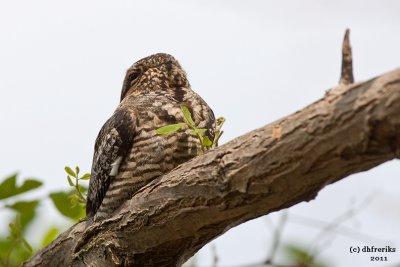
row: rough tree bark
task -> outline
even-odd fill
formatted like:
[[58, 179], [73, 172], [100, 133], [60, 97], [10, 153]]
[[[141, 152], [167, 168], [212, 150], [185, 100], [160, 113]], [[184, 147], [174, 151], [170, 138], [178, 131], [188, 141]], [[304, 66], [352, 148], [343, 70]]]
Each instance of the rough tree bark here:
[[368, 170], [382, 163], [400, 156], [400, 70], [396, 70], [368, 81], [349, 85], [349, 73], [341, 76], [345, 81], [335, 88], [328, 91], [323, 98], [298, 112], [237, 138], [222, 146], [196, 158], [182, 165], [143, 188], [114, 217], [85, 229], [85, 220], [76, 224], [26, 262], [23, 266], [178, 266], [183, 263], [208, 242], [235, 226], [244, 222], [316, 197], [317, 193], [325, 186], [354, 173]]

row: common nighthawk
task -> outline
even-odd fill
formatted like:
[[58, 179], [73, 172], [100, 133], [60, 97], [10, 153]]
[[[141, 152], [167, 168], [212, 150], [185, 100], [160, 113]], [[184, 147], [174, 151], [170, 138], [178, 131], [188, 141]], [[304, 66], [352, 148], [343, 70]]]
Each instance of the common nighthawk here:
[[185, 72], [175, 58], [170, 55], [160, 53], [141, 59], [128, 69], [123, 85], [120, 102], [113, 115], [109, 118], [100, 131], [96, 140], [87, 200], [86, 211], [89, 221], [96, 221], [110, 216], [139, 189], [155, 178], [167, 173], [178, 165], [198, 155], [201, 150], [200, 142], [192, 132], [188, 129], [165, 135], [159, 135], [154, 131], [163, 126], [184, 121], [181, 105], [188, 107], [198, 128], [208, 128], [206, 134], [213, 141], [215, 119], [212, 111], [205, 101], [191, 89]]

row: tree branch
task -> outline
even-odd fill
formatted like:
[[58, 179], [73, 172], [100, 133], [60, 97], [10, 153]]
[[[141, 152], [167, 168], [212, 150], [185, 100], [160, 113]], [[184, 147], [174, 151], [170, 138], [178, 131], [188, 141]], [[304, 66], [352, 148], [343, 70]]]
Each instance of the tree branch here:
[[340, 84], [348, 85], [349, 84], [354, 83], [353, 71], [352, 64], [352, 53], [349, 36], [350, 34], [350, 30], [346, 29], [345, 35], [343, 40], [342, 49], [342, 60], [341, 75], [339, 83]]
[[384, 162], [400, 156], [400, 69], [371, 80], [349, 86], [341, 85], [329, 91], [323, 98], [300, 111], [239, 137], [220, 147], [185, 163], [141, 189], [115, 216], [99, 224], [94, 224], [85, 230], [85, 220], [76, 224], [26, 262], [23, 266], [171, 266], [182, 264], [204, 245], [233, 227], [247, 221], [296, 204], [302, 201], [311, 201], [322, 188], [351, 174], [368, 170]]

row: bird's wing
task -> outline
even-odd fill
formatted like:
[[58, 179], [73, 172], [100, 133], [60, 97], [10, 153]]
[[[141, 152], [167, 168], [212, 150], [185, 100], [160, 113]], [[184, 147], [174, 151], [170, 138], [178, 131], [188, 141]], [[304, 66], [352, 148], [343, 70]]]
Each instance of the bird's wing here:
[[130, 112], [123, 110], [117, 110], [109, 120], [104, 125], [100, 131], [96, 140], [95, 147], [88, 193], [87, 197], [86, 210], [87, 217], [93, 217], [100, 206], [111, 182], [118, 172], [118, 168], [120, 164], [128, 154], [132, 144], [135, 131], [135, 122], [134, 118]]

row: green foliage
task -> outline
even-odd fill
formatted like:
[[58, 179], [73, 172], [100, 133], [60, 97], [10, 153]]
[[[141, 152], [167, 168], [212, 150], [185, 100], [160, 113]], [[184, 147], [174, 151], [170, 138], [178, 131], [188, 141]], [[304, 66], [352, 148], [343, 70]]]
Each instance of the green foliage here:
[[48, 229], [48, 230], [45, 234], [42, 240], [41, 245], [42, 247], [46, 246], [50, 243], [58, 236], [60, 232], [58, 228], [56, 227], [52, 227]]
[[69, 218], [76, 222], [77, 221], [81, 218], [85, 216], [85, 212], [84, 208], [80, 205], [76, 205], [75, 200], [76, 193], [75, 190], [71, 190], [67, 192], [59, 191], [61, 192], [54, 192], [49, 195], [54, 205], [60, 213], [68, 218]]
[[39, 200], [33, 200], [31, 201], [19, 201], [14, 203], [10, 205], [5, 205], [5, 207], [9, 208], [17, 212], [20, 216], [20, 222], [22, 229], [25, 229], [29, 223], [33, 220], [36, 214], [36, 208], [37, 208], [39, 204]]
[[181, 109], [183, 113], [185, 121], [191, 126], [195, 127], [195, 124], [192, 118], [192, 116], [189, 110], [186, 106], [182, 105], [181, 104]]
[[[36, 216], [36, 211], [38, 207], [43, 199], [15, 200], [14, 196], [25, 196], [26, 193], [38, 188], [43, 184], [39, 181], [32, 179], [25, 180], [21, 186], [17, 186], [17, 175], [13, 175], [0, 182], [0, 213], [2, 208], [10, 210], [14, 212], [15, 216], [8, 226], [8, 233], [4, 236], [0, 236], [0, 267], [16, 267], [33, 255], [35, 251], [53, 241], [60, 234], [60, 229], [50, 225], [39, 242], [34, 245], [30, 244], [25, 237], [27, 229]], [[75, 222], [85, 216], [85, 195], [88, 188], [80, 184], [81, 181], [87, 181], [91, 175], [87, 173], [81, 176], [79, 166], [74, 170], [67, 166], [65, 168], [68, 184], [74, 189], [66, 191], [52, 192], [49, 196], [57, 210], [63, 215]], [[182, 109], [185, 119], [185, 123], [178, 123], [179, 126], [169, 125], [158, 129], [158, 134], [167, 134], [188, 127], [196, 134], [201, 137], [202, 144], [209, 148], [215, 146], [222, 133], [221, 129], [224, 119], [217, 119], [217, 126], [214, 132], [216, 133], [213, 141], [209, 140], [207, 136], [203, 136], [207, 129], [199, 129], [195, 127], [189, 111], [183, 107]], [[285, 258], [290, 261], [290, 266], [319, 267], [326, 267], [327, 265], [323, 263], [317, 262], [311, 253], [305, 249], [294, 245], [288, 245], [284, 247]], [[191, 260], [186, 266], [196, 266], [195, 260]]]
[[218, 119], [217, 117], [216, 123], [215, 136], [213, 142], [213, 146], [218, 146], [218, 142], [223, 133], [222, 128], [222, 127], [225, 122], [225, 118], [221, 117], [219, 117]]
[[[41, 242], [33, 246], [25, 239], [27, 229], [31, 223], [36, 217], [36, 211], [43, 198], [32, 199], [28, 200], [21, 200], [27, 193], [42, 186], [42, 182], [32, 179], [26, 179], [20, 187], [17, 182], [17, 174], [8, 177], [0, 182], [0, 209], [7, 209], [15, 213], [15, 219], [9, 223], [8, 232], [5, 236], [0, 236], [0, 267], [10, 267], [19, 266], [22, 262], [26, 260], [39, 248], [48, 244], [56, 238], [60, 232], [58, 228], [53, 226], [48, 228], [42, 238]], [[48, 195], [56, 208], [60, 213], [76, 222], [81, 218], [85, 216], [85, 195], [87, 191], [87, 187], [79, 183], [90, 179], [90, 174], [87, 173], [80, 176], [80, 170], [77, 166], [74, 171], [69, 167], [64, 167], [67, 174], [67, 180], [69, 184], [74, 189], [67, 191], [52, 192]], [[17, 200], [13, 197], [18, 196]]]
[[184, 129], [185, 125], [185, 123], [179, 123], [177, 124], [173, 124], [162, 127], [157, 129], [156, 132], [158, 134], [169, 134], [175, 132], [179, 130]]
[[9, 224], [10, 232], [11, 233], [8, 239], [11, 240], [12, 244], [18, 245], [19, 244], [20, 244], [22, 248], [26, 250], [27, 252], [32, 253], [32, 248], [23, 236], [23, 232], [22, 227], [20, 220], [20, 216], [18, 214], [15, 220], [15, 221]]
[[15, 200], [15, 197], [31, 191], [42, 186], [42, 182], [34, 179], [26, 179], [20, 187], [17, 183], [17, 173], [4, 179], [0, 184], [0, 199], [2, 202], [3, 209], [7, 209], [13, 211], [15, 214], [15, 219], [9, 223], [8, 232], [5, 237], [0, 237], [0, 266], [9, 267], [19, 265], [21, 261], [25, 260], [31, 256], [33, 251], [31, 246], [24, 237], [28, 225], [32, 222], [36, 215], [36, 210], [39, 204], [39, 200]]
[[310, 252], [303, 248], [299, 246], [293, 245], [287, 245], [284, 247], [284, 251], [286, 255], [286, 258], [290, 260], [292, 265], [294, 266], [315, 267], [327, 267], [327, 265], [323, 263], [319, 262], [316, 261], [314, 257]]
[[90, 174], [86, 173], [79, 177], [80, 169], [77, 165], [74, 170], [68, 166], [64, 168], [67, 174], [67, 178], [68, 184], [74, 189], [67, 191], [54, 192], [49, 195], [53, 203], [59, 212], [66, 217], [71, 219], [76, 222], [80, 219], [85, 216], [86, 199], [85, 195], [88, 188], [78, 183], [81, 181], [85, 181], [90, 179]]
[[0, 266], [8, 267], [11, 266], [17, 266], [23, 261], [27, 259], [32, 255], [33, 251], [31, 246], [26, 240], [23, 235], [24, 233], [20, 220], [20, 215], [17, 215], [13, 222], [9, 223], [9, 235], [5, 239], [3, 238], [0, 239]]
[[[75, 206], [79, 205], [83, 208], [85, 208], [86, 203], [86, 199], [85, 194], [88, 190], [87, 187], [83, 186], [78, 183], [83, 180], [83, 181], [91, 179], [90, 178], [90, 174], [86, 173], [80, 177], [79, 176], [80, 170], [78, 166], [75, 167], [75, 171], [73, 171], [69, 166], [64, 167], [68, 175], [67, 174], [67, 179], [70, 186], [75, 188], [69, 196], [72, 205]], [[72, 180], [74, 179], [75, 181]]]
[[218, 146], [218, 141], [223, 133], [221, 129], [225, 121], [223, 117], [218, 118], [216, 122], [216, 128], [212, 130], [214, 130], [215, 135], [214, 140], [210, 140], [208, 136], [204, 135], [208, 129], [202, 128], [197, 128], [197, 127], [192, 117], [192, 115], [187, 107], [181, 104], [181, 110], [183, 114], [184, 122], [180, 123], [167, 125], [156, 129], [156, 133], [161, 135], [168, 134], [182, 130], [186, 128], [190, 129], [192, 133], [194, 133], [200, 142], [202, 151], [203, 153], [210, 149]]
[[17, 175], [15, 174], [5, 179], [0, 185], [0, 200], [3, 199], [9, 198], [17, 195], [37, 188], [41, 186], [42, 182], [32, 179], [25, 180], [23, 184], [19, 187], [16, 185], [16, 181]]

